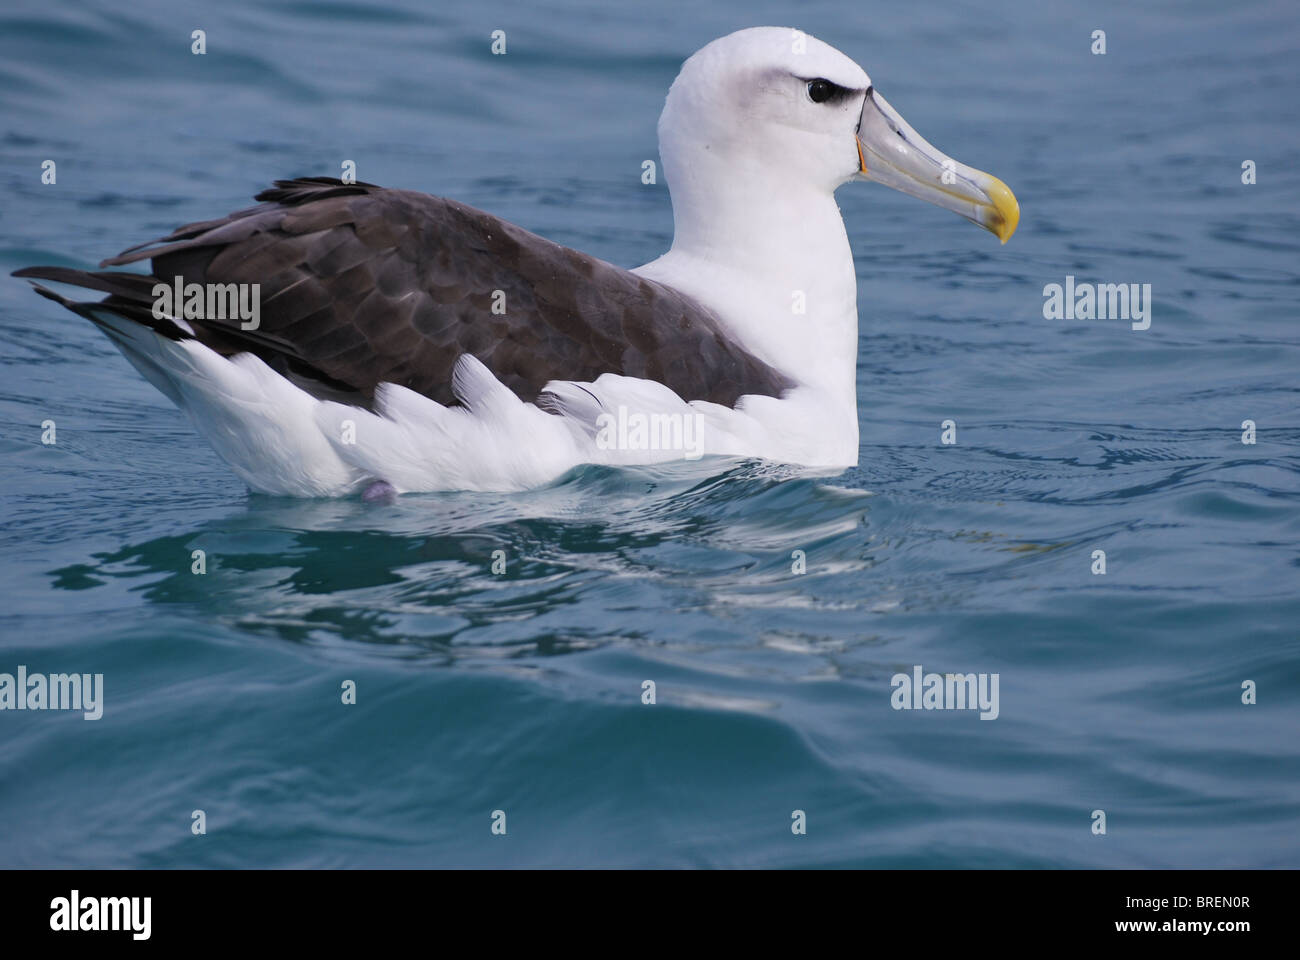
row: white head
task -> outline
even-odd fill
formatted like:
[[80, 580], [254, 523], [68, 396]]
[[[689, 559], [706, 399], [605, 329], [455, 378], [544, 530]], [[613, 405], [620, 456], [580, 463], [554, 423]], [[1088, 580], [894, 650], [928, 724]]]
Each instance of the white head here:
[[871, 179], [951, 209], [996, 233], [1004, 242], [1014, 230], [1019, 213], [1012, 193], [998, 179], [958, 163], [936, 150], [907, 125], [875, 90], [867, 73], [847, 56], [815, 38], [789, 28], [761, 27], [742, 30], [711, 42], [686, 61], [669, 92], [659, 124], [660, 151], [666, 179], [672, 191], [678, 235], [674, 243], [718, 245], [712, 225], [694, 222], [701, 218], [753, 223], [757, 208], [777, 204], [769, 226], [776, 226], [817, 197], [827, 198], [847, 180]]
[[[772, 176], [808, 184], [828, 193], [853, 177], [859, 168], [854, 136], [869, 77], [856, 63], [827, 44], [791, 29], [761, 27], [742, 30], [711, 42], [687, 60], [669, 91], [659, 125], [661, 150], [671, 184], [675, 167], [725, 158], [735, 178], [769, 180]], [[810, 83], [824, 80], [810, 96]]]

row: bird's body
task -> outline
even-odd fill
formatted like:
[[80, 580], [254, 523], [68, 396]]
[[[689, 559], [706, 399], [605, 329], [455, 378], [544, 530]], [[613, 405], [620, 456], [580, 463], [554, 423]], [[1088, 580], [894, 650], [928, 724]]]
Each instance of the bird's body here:
[[[379, 485], [399, 491], [518, 490], [545, 484], [583, 463], [632, 464], [711, 455], [754, 457], [814, 467], [844, 467], [857, 462], [856, 277], [848, 240], [832, 191], [843, 182], [869, 174], [863, 127], [886, 122], [887, 149], [934, 151], [889, 109], [857, 65], [825, 44], [780, 28], [757, 28], [718, 40], [688, 60], [670, 92], [660, 124], [661, 157], [674, 204], [675, 242], [667, 254], [632, 272], [565, 248], [454, 200], [321, 178], [277, 182], [252, 209], [186, 227], [100, 266], [152, 259], [152, 275], [30, 267], [18, 275], [76, 284], [109, 293], [104, 301], [75, 303], [39, 285], [37, 290], [96, 322], [144, 376], [177, 404], [242, 480], [260, 493], [336, 497]], [[960, 166], [971, 196], [937, 200], [1005, 236], [1009, 209], [977, 172]], [[204, 307], [257, 284], [257, 323]], [[160, 311], [159, 292], [173, 286], [197, 294], [191, 311], [172, 300]], [[912, 192], [952, 194], [925, 183]]]

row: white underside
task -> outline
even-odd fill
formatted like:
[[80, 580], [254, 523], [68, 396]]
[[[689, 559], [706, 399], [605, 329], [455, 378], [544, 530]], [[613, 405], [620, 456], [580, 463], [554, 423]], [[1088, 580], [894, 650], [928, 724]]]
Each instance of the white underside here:
[[521, 401], [473, 356], [463, 356], [454, 369], [453, 392], [463, 406], [447, 407], [401, 386], [382, 384], [376, 389], [375, 412], [312, 397], [249, 353], [227, 359], [194, 340], [171, 341], [136, 323], [107, 313], [100, 315], [112, 339], [138, 370], [189, 415], [198, 431], [251, 489], [265, 494], [305, 497], [346, 496], [382, 479], [400, 492], [443, 491], [517, 491], [545, 485], [582, 464], [638, 465], [709, 456], [753, 457], [814, 467], [845, 467], [857, 462], [856, 411], [852, 411], [852, 431], [846, 430], [844, 417], [827, 414], [842, 404], [816, 386], [797, 386], [781, 397], [743, 396], [734, 409], [703, 401], [686, 402], [660, 383], [608, 373], [591, 383], [553, 382], [546, 389], [557, 398], [558, 414]]

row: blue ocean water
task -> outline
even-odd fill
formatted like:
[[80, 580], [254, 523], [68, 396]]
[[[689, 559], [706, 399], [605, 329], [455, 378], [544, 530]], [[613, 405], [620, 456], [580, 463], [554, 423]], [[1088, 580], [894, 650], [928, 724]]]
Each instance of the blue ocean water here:
[[[8, 2], [0, 18], [0, 671], [103, 673], [104, 716], [0, 711], [0, 866], [197, 866], [501, 865], [1031, 867], [1296, 866], [1299, 859], [1300, 337], [1299, 14], [1288, 2], [801, 4], [398, 2]], [[646, 262], [668, 247], [672, 222], [665, 186], [640, 183], [663, 97], [682, 59], [722, 33], [760, 23], [800, 26], [859, 60], [894, 106], [938, 147], [1012, 185], [1024, 217], [1008, 246], [950, 214], [874, 185], [850, 184], [839, 195], [859, 271], [861, 464], [837, 477], [805, 478], [767, 464], [711, 462], [652, 470], [586, 469], [532, 494], [407, 496], [393, 505], [250, 496], [176, 411], [89, 325], [6, 275], [33, 262], [85, 266], [182, 223], [225, 214], [279, 176], [336, 175], [350, 158], [360, 179], [452, 196], [623, 266]], [[1000, 676], [1000, 715], [891, 709], [891, 677], [914, 668]], [[1151, 329], [1116, 320], [1044, 320], [1043, 287], [1065, 280], [1152, 284]], [[206, 31], [207, 54], [190, 54], [192, 30]], [[506, 31], [507, 55], [490, 54], [492, 31]], [[57, 184], [40, 182], [45, 159], [57, 161]], [[957, 443], [940, 444], [942, 421], [955, 421]], [[57, 444], [40, 443], [44, 420], [56, 421]]]

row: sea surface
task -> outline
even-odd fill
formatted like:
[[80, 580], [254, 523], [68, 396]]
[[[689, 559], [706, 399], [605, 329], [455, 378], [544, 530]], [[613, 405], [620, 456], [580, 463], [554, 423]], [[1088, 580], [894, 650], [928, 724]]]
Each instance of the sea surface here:
[[[103, 674], [103, 714], [0, 711], [0, 866], [1298, 867], [1300, 862], [1300, 10], [1293, 2], [723, 3], [493, 2], [6, 2], [0, 26], [0, 672]], [[34, 295], [8, 272], [33, 263], [83, 267], [186, 222], [224, 215], [278, 177], [337, 174], [352, 159], [359, 179], [451, 196], [620, 265], [637, 266], [668, 248], [673, 223], [665, 184], [642, 184], [664, 95], [683, 58], [714, 37], [756, 24], [797, 25], [856, 58], [902, 115], [939, 148], [1008, 182], [1024, 216], [1007, 246], [955, 216], [872, 184], [848, 184], [839, 194], [859, 276], [861, 463], [837, 476], [811, 477], [765, 463], [716, 461], [649, 470], [583, 469], [527, 495], [409, 495], [392, 504], [251, 496], [174, 409], [85, 321]], [[892, 677], [923, 671], [998, 675], [999, 712], [892, 709]], [[1045, 285], [1077, 282], [1151, 284], [1151, 321], [1044, 319]]]

